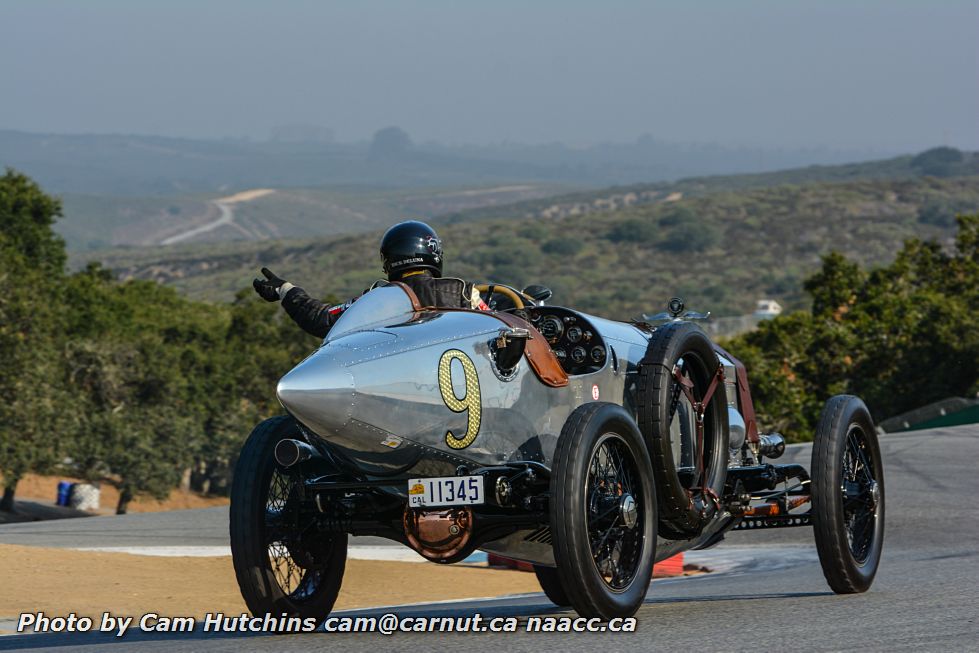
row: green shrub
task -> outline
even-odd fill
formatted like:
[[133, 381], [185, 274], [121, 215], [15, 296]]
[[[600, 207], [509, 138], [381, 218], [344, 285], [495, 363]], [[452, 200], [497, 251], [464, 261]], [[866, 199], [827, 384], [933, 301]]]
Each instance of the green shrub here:
[[548, 254], [563, 256], [573, 256], [581, 251], [584, 245], [579, 238], [565, 237], [559, 237], [547, 241], [541, 246], [541, 250]]
[[716, 243], [719, 237], [717, 229], [711, 225], [702, 223], [690, 222], [684, 222], [670, 229], [660, 248], [678, 252], [698, 252], [706, 249]]
[[656, 222], [648, 219], [631, 218], [623, 221], [619, 222], [612, 226], [607, 235], [608, 240], [617, 243], [625, 243], [632, 242], [641, 244], [655, 242], [658, 236], [660, 230]]

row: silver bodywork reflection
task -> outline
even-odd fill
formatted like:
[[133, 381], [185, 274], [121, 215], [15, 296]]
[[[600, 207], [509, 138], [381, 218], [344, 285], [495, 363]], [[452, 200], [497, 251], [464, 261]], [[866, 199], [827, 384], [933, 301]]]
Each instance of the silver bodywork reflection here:
[[[352, 305], [337, 322], [322, 346], [281, 379], [276, 390], [281, 403], [304, 427], [372, 478], [399, 475], [417, 477], [454, 475], [459, 465], [481, 466], [510, 461], [535, 461], [550, 467], [559, 435], [571, 411], [594, 398], [623, 405], [636, 414], [635, 383], [638, 365], [646, 350], [649, 334], [635, 326], [581, 314], [597, 330], [609, 351], [600, 370], [571, 377], [566, 387], [553, 387], [543, 384], [524, 357], [510, 376], [502, 377], [495, 368], [491, 344], [506, 325], [490, 313], [458, 310], [415, 313], [405, 292], [397, 287], [382, 287], [371, 291]], [[448, 446], [446, 432], [465, 433], [473, 416], [468, 411], [454, 412], [447, 405], [439, 385], [439, 362], [448, 350], [458, 350], [472, 361], [479, 384], [480, 409], [478, 434], [469, 446], [458, 449]], [[502, 540], [488, 543], [482, 549], [544, 564], [554, 564], [549, 538], [522, 530]], [[459, 360], [453, 360], [449, 374], [456, 399], [466, 396], [466, 376]], [[674, 543], [664, 540], [656, 557], [660, 559], [692, 545], [689, 541]], [[715, 521], [701, 539], [710, 537]]]

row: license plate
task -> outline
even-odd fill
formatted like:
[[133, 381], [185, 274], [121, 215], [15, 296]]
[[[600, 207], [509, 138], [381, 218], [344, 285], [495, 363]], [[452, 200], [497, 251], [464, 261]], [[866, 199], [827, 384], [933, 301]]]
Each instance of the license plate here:
[[483, 481], [483, 476], [459, 476], [416, 479], [409, 479], [408, 486], [409, 507], [421, 507], [484, 504]]

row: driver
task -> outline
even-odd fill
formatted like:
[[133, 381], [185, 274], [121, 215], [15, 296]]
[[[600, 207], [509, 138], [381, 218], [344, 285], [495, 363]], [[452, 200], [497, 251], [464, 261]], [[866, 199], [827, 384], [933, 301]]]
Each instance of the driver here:
[[[390, 281], [402, 282], [415, 293], [422, 306], [489, 310], [474, 285], [457, 278], [442, 278], [443, 259], [441, 240], [430, 226], [422, 222], [413, 220], [399, 223], [388, 229], [381, 240], [380, 251], [384, 271]], [[342, 304], [331, 306], [311, 297], [301, 288], [278, 277], [267, 268], [260, 270], [266, 279], [254, 279], [253, 286], [258, 294], [268, 302], [281, 301], [283, 308], [302, 329], [316, 337], [323, 338], [343, 313], [357, 298], [353, 298]], [[380, 280], [365, 292], [386, 283]]]

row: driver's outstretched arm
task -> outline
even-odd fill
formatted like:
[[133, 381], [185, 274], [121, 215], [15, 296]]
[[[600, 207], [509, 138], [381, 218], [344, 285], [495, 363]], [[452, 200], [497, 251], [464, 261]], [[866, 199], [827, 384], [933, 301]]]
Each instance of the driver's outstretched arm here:
[[264, 279], [257, 278], [252, 282], [256, 292], [267, 301], [281, 301], [283, 307], [290, 316], [304, 331], [322, 339], [352, 301], [332, 307], [309, 296], [303, 289], [283, 280], [266, 268], [261, 269]]
[[310, 296], [300, 287], [290, 286], [284, 293], [281, 303], [287, 313], [304, 331], [319, 338], [324, 338], [330, 329], [351, 302], [332, 307]]

